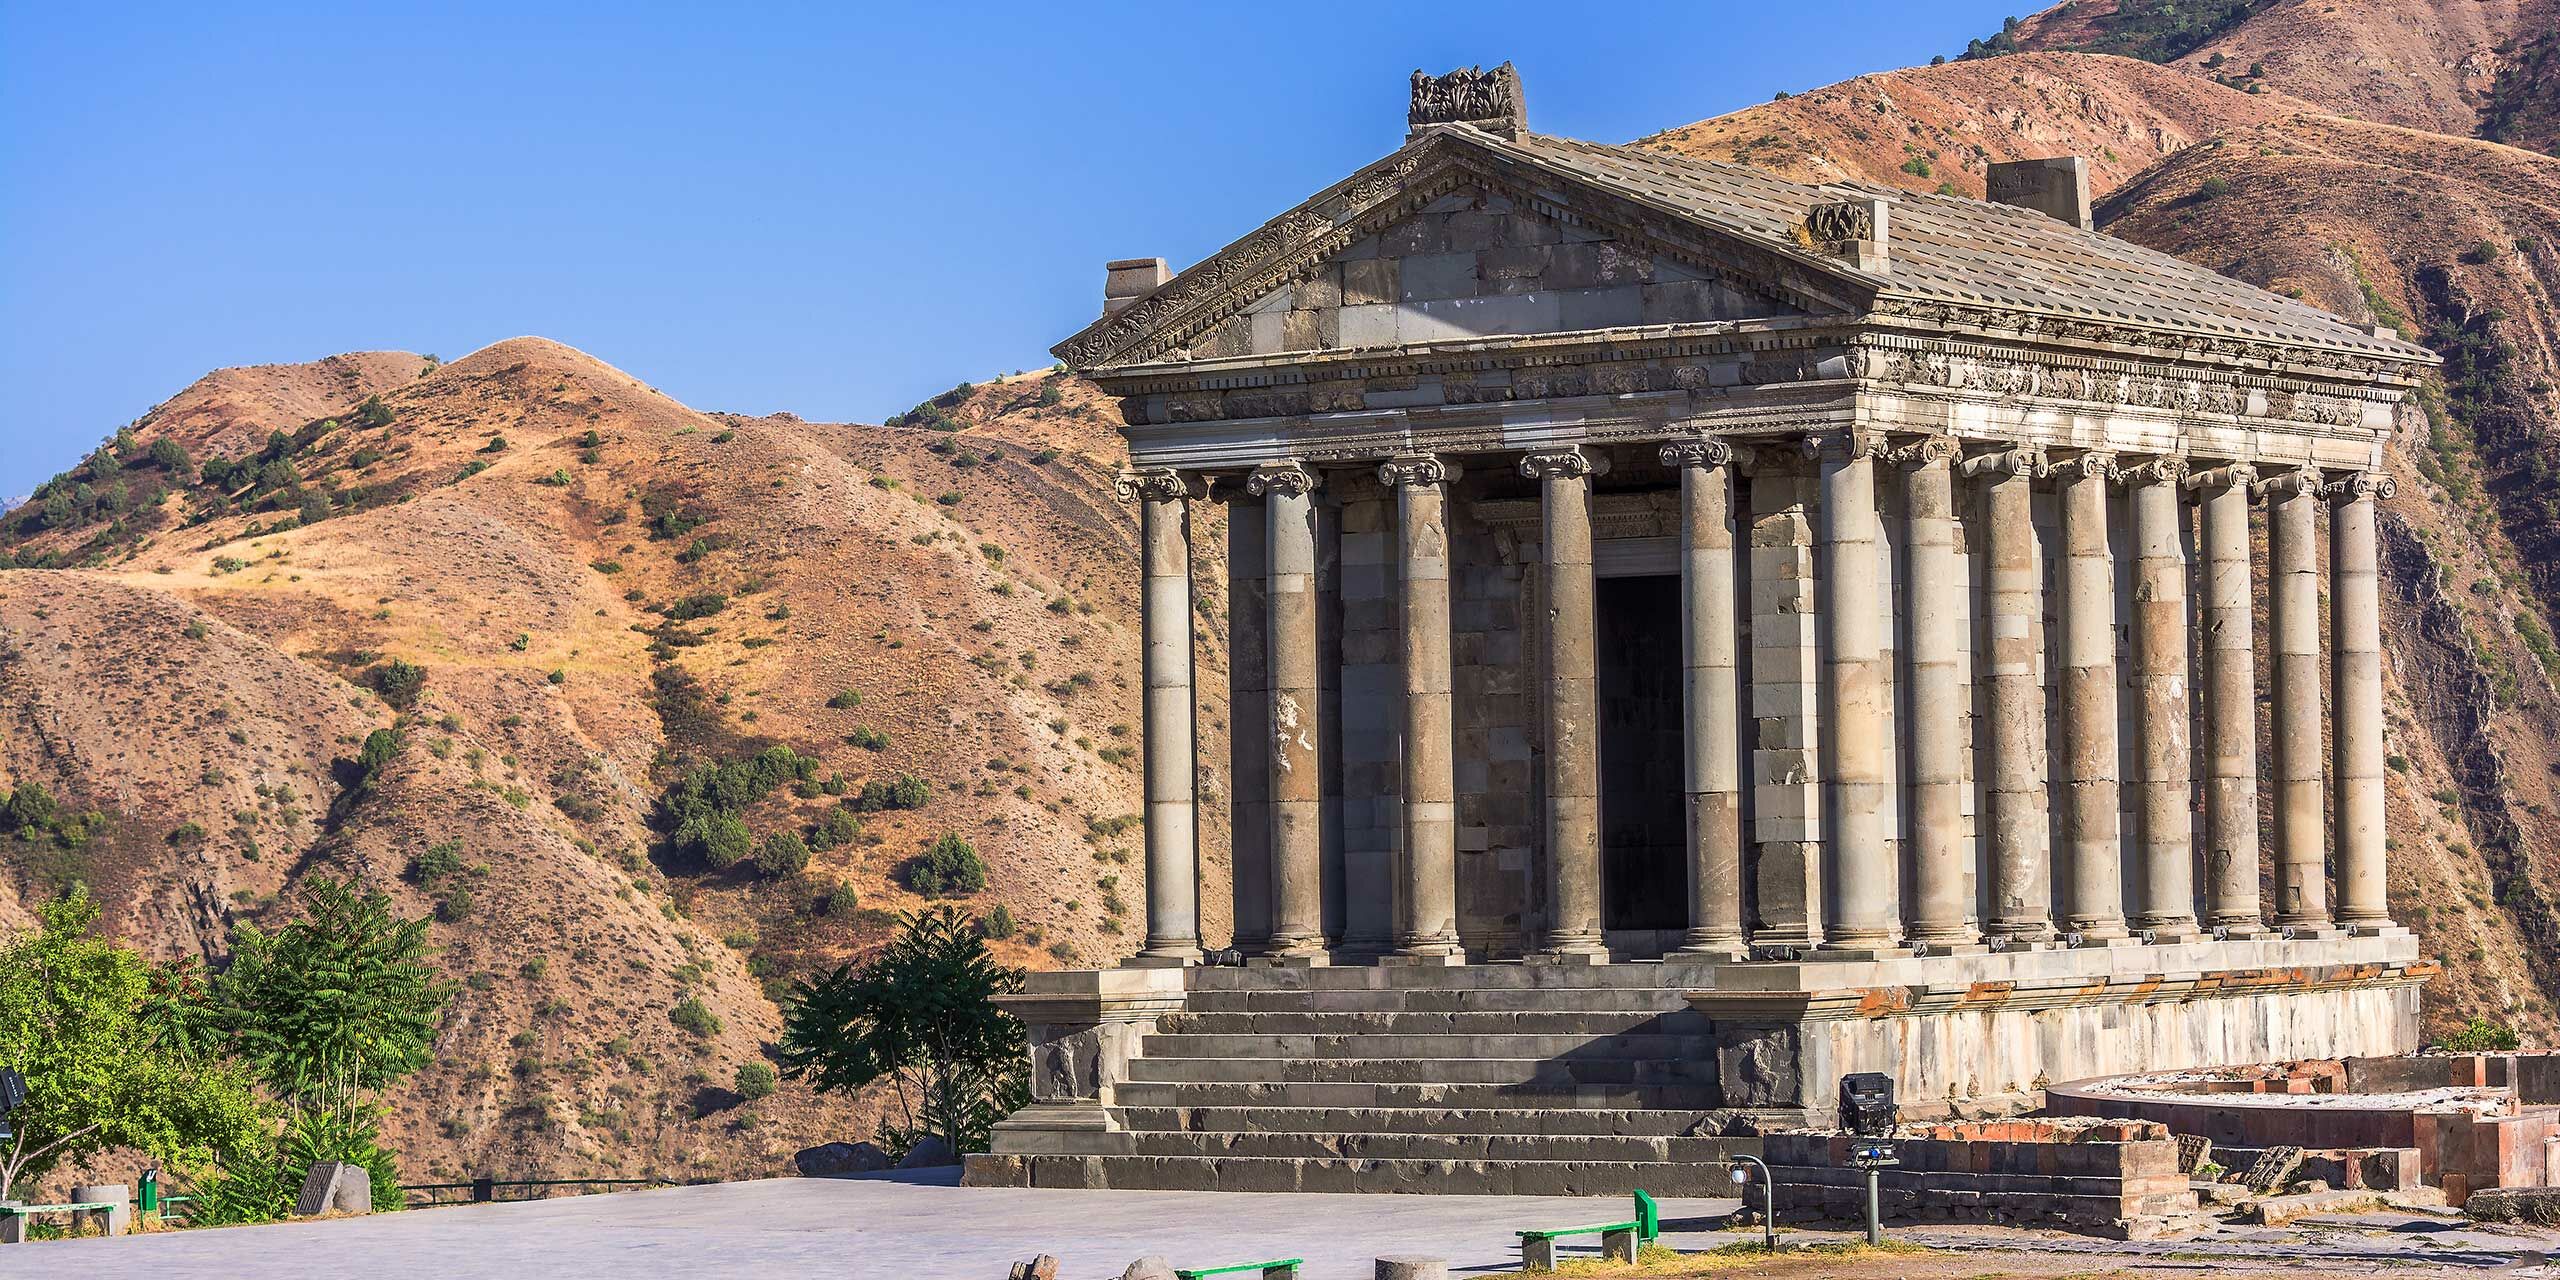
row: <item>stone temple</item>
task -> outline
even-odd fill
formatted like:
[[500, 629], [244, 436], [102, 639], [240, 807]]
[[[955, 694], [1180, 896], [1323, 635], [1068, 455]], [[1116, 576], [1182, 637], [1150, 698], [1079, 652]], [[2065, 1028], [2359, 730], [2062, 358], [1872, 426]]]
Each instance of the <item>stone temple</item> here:
[[[1328, 1190], [1685, 1191], [1721, 1183], [1733, 1135], [1834, 1119], [1844, 1072], [1888, 1073], [1906, 1117], [1982, 1117], [2033, 1108], [2047, 1085], [2120, 1071], [2411, 1051], [2427, 964], [2389, 912], [2377, 515], [2390, 424], [2434, 357], [2417, 345], [2092, 231], [2084, 165], [2074, 158], [1993, 166], [1989, 202], [1851, 184], [1803, 185], [1733, 166], [1531, 133], [1510, 66], [1415, 79], [1407, 143], [1178, 275], [1154, 259], [1111, 263], [1104, 316], [1055, 352], [1123, 401], [1144, 541], [1146, 943], [1119, 969], [1038, 974], [1012, 1005], [1031, 1029], [1035, 1098], [970, 1165], [975, 1183]], [[1242, 963], [1202, 963], [1201, 797], [1232, 805], [1232, 946]], [[1233, 758], [1197, 753], [1193, 626], [1229, 627]], [[1229, 615], [1196, 615], [1191, 527], [1225, 503]]]

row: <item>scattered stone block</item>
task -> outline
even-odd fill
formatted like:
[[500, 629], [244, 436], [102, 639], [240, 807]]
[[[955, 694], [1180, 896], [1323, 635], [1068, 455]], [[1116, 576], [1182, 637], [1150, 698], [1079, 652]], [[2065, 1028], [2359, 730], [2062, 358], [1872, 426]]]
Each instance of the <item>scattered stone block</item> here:
[[1013, 1264], [1008, 1280], [1057, 1280], [1061, 1262], [1054, 1255], [1040, 1254], [1031, 1259]]
[[2475, 1221], [2516, 1223], [2546, 1226], [2560, 1226], [2560, 1187], [2495, 1187], [2471, 1192], [2461, 1206], [2465, 1215]]
[[870, 1142], [849, 1143], [838, 1141], [805, 1148], [793, 1154], [794, 1166], [803, 1177], [832, 1177], [888, 1170], [892, 1164], [885, 1152]]
[[2281, 1226], [2303, 1217], [2317, 1214], [2359, 1212], [2379, 1207], [2381, 1197], [2366, 1191], [2323, 1191], [2260, 1198], [2250, 1205], [2246, 1218], [2255, 1225]]
[[2242, 1176], [2242, 1183], [2254, 1192], [2263, 1195], [2271, 1193], [2285, 1185], [2304, 1160], [2304, 1151], [2298, 1146], [2280, 1146], [2267, 1149]]
[[1149, 1255], [1132, 1262], [1122, 1273], [1121, 1280], [1180, 1280], [1169, 1260], [1160, 1255]]
[[2177, 1135], [2179, 1172], [2192, 1174], [2202, 1165], [2211, 1160], [2213, 1145], [2211, 1139], [2202, 1135], [2183, 1134]]
[[948, 1166], [962, 1163], [947, 1142], [938, 1137], [927, 1137], [915, 1143], [896, 1167], [901, 1170]]
[[1374, 1280], [1448, 1280], [1449, 1273], [1447, 1260], [1435, 1257], [1410, 1256], [1377, 1257], [1374, 1264]]
[[315, 1163], [307, 1174], [294, 1209], [295, 1216], [316, 1216], [326, 1213], [368, 1214], [372, 1211], [370, 1173], [365, 1167], [350, 1163], [326, 1161]]

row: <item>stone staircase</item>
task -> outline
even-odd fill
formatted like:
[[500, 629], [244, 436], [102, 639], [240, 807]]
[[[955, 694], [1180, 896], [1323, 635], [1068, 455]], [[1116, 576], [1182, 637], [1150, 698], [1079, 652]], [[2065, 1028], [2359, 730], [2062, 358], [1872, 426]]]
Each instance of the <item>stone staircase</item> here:
[[1692, 1136], [1717, 1124], [1714, 1057], [1703, 1018], [1690, 1010], [1656, 964], [1581, 967], [1476, 966], [1194, 970], [1182, 1010], [1161, 1015], [1112, 1090], [1116, 1131], [1069, 1135], [1046, 1152], [1012, 1151], [1000, 1132], [996, 1154], [1022, 1160], [1021, 1180], [1036, 1186], [1613, 1196], [1640, 1187], [1660, 1195], [1726, 1195], [1728, 1155], [1758, 1149], [1758, 1139]]

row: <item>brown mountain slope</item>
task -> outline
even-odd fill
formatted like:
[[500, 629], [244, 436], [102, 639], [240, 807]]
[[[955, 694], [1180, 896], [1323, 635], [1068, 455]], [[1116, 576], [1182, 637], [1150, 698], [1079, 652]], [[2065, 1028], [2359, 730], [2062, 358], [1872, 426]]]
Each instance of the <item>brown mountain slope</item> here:
[[[218, 954], [233, 918], [264, 919], [303, 876], [353, 873], [447, 919], [435, 929], [444, 968], [463, 985], [439, 1042], [438, 1063], [397, 1097], [392, 1133], [416, 1172], [770, 1174], [797, 1145], [870, 1133], [876, 1101], [819, 1103], [795, 1088], [743, 1107], [724, 1088], [780, 1026], [772, 996], [786, 980], [874, 948], [920, 899], [901, 885], [901, 866], [942, 834], [971, 840], [987, 864], [989, 887], [962, 904], [1020, 922], [997, 949], [1018, 964], [1092, 963], [1130, 950], [1143, 891], [1134, 833], [1137, 660], [1131, 522], [1108, 485], [1121, 456], [1116, 415], [1087, 386], [1041, 375], [943, 396], [939, 430], [704, 416], [567, 347], [519, 338], [426, 373], [412, 356], [326, 394], [347, 360], [215, 375], [136, 426], [123, 458], [75, 482], [167, 496], [54, 529], [13, 522], [1, 536], [22, 563], [74, 551], [99, 568], [0, 573], [0, 776], [41, 783], [112, 820], [85, 843], [23, 838], [0, 855], [0, 914], [76, 879], [98, 891], [113, 929], [161, 954]], [[657, 799], [688, 760], [740, 759], [768, 743], [818, 758], [804, 795], [779, 790], [743, 813], [756, 833], [809, 828], [864, 783], [912, 776], [931, 784], [922, 808], [863, 813], [860, 834], [790, 876], [710, 869], [651, 825]], [[207, 457], [233, 442], [256, 461], [246, 482], [191, 483], [147, 454], [164, 435]], [[397, 723], [409, 745], [368, 794], [350, 788], [348, 764], [367, 733]], [[402, 717], [369, 689], [367, 671], [394, 657], [425, 668], [424, 696]], [[679, 1029], [669, 1012], [692, 997], [721, 1023], [710, 1036]], [[466, 869], [422, 883], [413, 866], [440, 845]], [[365, 426], [356, 404], [377, 392], [387, 419]], [[1203, 562], [1218, 563], [1218, 530], [1202, 529]], [[1202, 713], [1215, 750], [1223, 706]]]
[[2069, 153], [2090, 157], [2093, 186], [2110, 189], [2191, 145], [2244, 125], [2279, 121], [2308, 106], [2275, 96], [2246, 94], [2135, 59], [2067, 54], [2024, 54], [1870, 75], [1653, 135], [1638, 143], [1684, 154], [1741, 163], [1802, 181], [1867, 180], [1922, 191], [1946, 190], [1979, 198], [1990, 162]]
[[[1952, 149], [1948, 140], [2003, 137], [1995, 156], [2089, 152], [2106, 230], [2357, 318], [2401, 325], [2449, 357], [2444, 378], [2404, 420], [2390, 452], [2402, 493], [2388, 508], [2394, 832], [2393, 907], [2448, 965], [2428, 1004], [2439, 1026], [2476, 1012], [2512, 1017], [2548, 1036], [2555, 1029], [2548, 992], [2560, 988], [2560, 858], [2555, 852], [2560, 730], [2560, 649], [2551, 642], [2550, 606], [2560, 599], [2560, 478], [2543, 427], [2559, 403], [2560, 161], [2505, 146], [2328, 116], [2126, 59], [2091, 55], [2025, 54], [1875, 76], [1660, 134], [1654, 142], [1714, 159], [1763, 158], [1747, 141], [1778, 132], [1790, 139], [1782, 173], [1922, 187], [1940, 179], [1905, 171], [1901, 138], [1958, 158], [1961, 190], [1980, 191], [1979, 152]], [[2171, 121], [2186, 134], [2148, 166], [2102, 152], [2123, 126], [2151, 127]]]
[[[2536, 50], [2552, 49], [2560, 8], [2553, 0], [2281, 0], [2227, 8], [2234, 20], [2163, 48], [2155, 35], [2181, 16], [2211, 15], [2214, 7], [2149, 0], [2071, 0], [2024, 20], [2013, 38], [2027, 50], [2088, 50], [2157, 58], [2194, 74], [2269, 89], [2319, 105], [2331, 113], [2458, 136], [2483, 136], [2549, 152], [2560, 139], [2541, 116], [2560, 89], [2536, 76]], [[2519, 105], [2502, 109], [2502, 96]]]

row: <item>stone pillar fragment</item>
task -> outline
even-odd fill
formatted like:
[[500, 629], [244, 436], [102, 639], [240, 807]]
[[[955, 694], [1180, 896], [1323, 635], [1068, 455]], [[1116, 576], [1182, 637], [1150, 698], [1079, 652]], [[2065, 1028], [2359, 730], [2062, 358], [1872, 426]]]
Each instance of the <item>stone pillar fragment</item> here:
[[1545, 734], [1547, 929], [1537, 958], [1582, 961], [1605, 960], [1599, 830], [1599, 799], [1596, 598], [1591, 526], [1591, 483], [1595, 460], [1576, 449], [1529, 454], [1519, 464], [1521, 475], [1541, 482], [1543, 522], [1541, 575], [1545, 594], [1546, 723]]
[[1905, 466], [1905, 508], [1909, 566], [1905, 616], [1911, 676], [1909, 743], [1913, 840], [1913, 880], [1906, 937], [1911, 946], [1938, 951], [1969, 946], [1980, 940], [1972, 923], [1971, 846], [1964, 828], [1965, 754], [1969, 694], [1961, 681], [1960, 659], [1965, 643], [1960, 614], [1965, 575], [1956, 539], [1952, 468], [1957, 452], [1953, 439], [1934, 437], [1896, 452], [1894, 459]]
[[1682, 567], [1689, 928], [1678, 953], [1729, 958], [1745, 955], [1739, 742], [1738, 629], [1732, 510], [1732, 448], [1717, 440], [1665, 443], [1658, 452], [1663, 465], [1677, 469], [1681, 477], [1681, 563]]
[[2066, 555], [2062, 582], [2059, 781], [2069, 852], [2063, 895], [2065, 928], [2087, 941], [2106, 941], [2127, 936], [2122, 907], [2120, 795], [2114, 573], [2108, 526], [2109, 487], [2118, 477], [2110, 455], [2091, 451], [2055, 467], [2062, 482], [2062, 536]]
[[2337, 923], [2360, 935], [2394, 930], [2387, 901], [2385, 808], [2386, 786], [2376, 501], [2394, 496], [2397, 485], [2385, 472], [2362, 472], [2335, 486], [2331, 522], [2331, 701], [2334, 723], [2335, 857], [2339, 878]]
[[2275, 819], [2278, 925], [2299, 931], [2324, 932], [2332, 928], [2325, 871], [2322, 687], [2319, 634], [2319, 517], [2325, 486], [2316, 469], [2298, 468], [2263, 483], [2262, 488], [2270, 504], [2270, 625], [2273, 632]]
[[1894, 951], [1899, 943], [1899, 872], [1892, 844], [1884, 736], [1891, 731], [1890, 708], [1885, 705], [1884, 630], [1874, 473], [1883, 438], [1875, 433], [1842, 432], [1817, 441], [1822, 497], [1823, 566], [1829, 577], [1829, 606], [1823, 614], [1825, 709], [1828, 715], [1822, 746], [1829, 869], [1837, 913], [1826, 925], [1825, 949], [1867, 953]]
[[1803, 949], [1822, 938], [1822, 818], [1818, 747], [1823, 734], [1816, 712], [1821, 682], [1809, 480], [1792, 451], [1754, 450], [1750, 492], [1749, 588], [1751, 603], [1751, 652], [1753, 904], [1749, 941], [1756, 946]]
[[1143, 468], [1124, 473], [1114, 485], [1120, 500], [1140, 502], [1143, 568], [1142, 635], [1146, 886], [1148, 921], [1146, 943], [1132, 965], [1188, 965], [1200, 960], [1194, 752], [1191, 556], [1187, 524], [1188, 502], [1202, 495], [1195, 479], [1170, 468]]
[[2206, 776], [2204, 788], [2206, 901], [2205, 926], [2237, 939], [2262, 934], [2259, 852], [2259, 814], [2256, 725], [2253, 559], [2249, 509], [2257, 479], [2253, 467], [2241, 462], [2198, 474], [2188, 483], [2202, 498], [2200, 543], [2205, 585], [2201, 612]]
[[1985, 923], [1985, 935], [2014, 944], [2039, 944], [2052, 940], [2049, 815], [2046, 787], [2046, 706], [2041, 671], [2042, 578], [2032, 511], [2033, 484], [2048, 468], [2039, 449], [2019, 448], [1969, 459], [1962, 465], [1966, 475], [1984, 480], [1984, 525], [1988, 565], [1986, 613], [1990, 676], [1990, 719], [1987, 806], [1991, 918]]
[[2188, 469], [2183, 458], [2165, 457], [2129, 471], [2136, 550], [2132, 646], [2137, 699], [2139, 839], [2135, 844], [2142, 898], [2135, 924], [2159, 942], [2187, 941], [2199, 936], [2194, 903], [2194, 809], [2188, 652], [2191, 635], [2183, 485]]
[[1259, 467], [1247, 480], [1248, 491], [1265, 500], [1269, 570], [1267, 578], [1269, 693], [1269, 844], [1272, 923], [1266, 954], [1282, 961], [1316, 961], [1325, 955], [1322, 916], [1322, 772], [1319, 765], [1321, 691], [1319, 675], [1319, 602], [1316, 587], [1317, 548], [1314, 473], [1295, 463]]
[[1450, 556], [1445, 504], [1453, 469], [1438, 458], [1417, 455], [1395, 458], [1380, 466], [1380, 480], [1395, 490], [1398, 500], [1404, 718], [1402, 743], [1403, 873], [1397, 896], [1395, 956], [1406, 960], [1451, 964], [1464, 962], [1456, 927], [1455, 801]]

